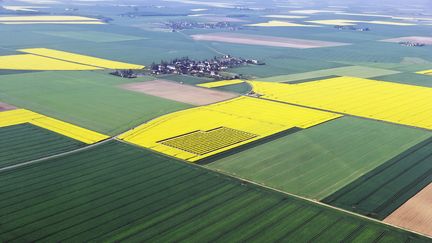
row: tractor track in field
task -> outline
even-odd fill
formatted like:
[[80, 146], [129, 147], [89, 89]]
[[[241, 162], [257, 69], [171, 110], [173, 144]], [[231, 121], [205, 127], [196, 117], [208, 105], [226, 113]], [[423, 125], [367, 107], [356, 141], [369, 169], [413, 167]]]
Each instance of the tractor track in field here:
[[3, 172], [15, 169], [33, 164], [39, 163], [50, 159], [66, 156], [72, 154], [90, 149], [99, 145], [115, 140], [115, 137], [112, 137], [105, 140], [86, 146], [73, 150], [57, 154], [52, 155], [45, 157], [33, 160], [28, 161], [13, 165], [7, 166], [0, 168], [0, 173]]
[[[183, 163], [187, 163], [193, 166], [196, 166], [202, 169], [218, 173], [231, 178], [242, 181], [242, 182], [252, 184], [268, 190], [273, 191], [312, 203], [320, 206], [326, 208], [339, 211], [348, 214], [368, 220], [374, 222], [382, 224], [405, 231], [417, 234], [428, 238], [431, 237], [425, 234], [401, 227], [382, 221], [372, 218], [350, 211], [327, 204], [320, 201], [304, 197], [287, 192], [243, 178], [234, 176], [225, 172], [208, 168], [202, 165], [186, 162], [171, 156], [167, 157], [173, 158]], [[69, 155], [90, 149], [98, 146], [112, 141], [116, 141], [136, 147], [141, 148], [141, 147], [124, 141], [117, 138], [118, 135], [96, 143], [81, 148], [66, 152], [49, 156], [42, 158], [0, 168], [0, 173], [11, 170], [26, 166], [43, 162], [50, 159], [57, 158]], [[154, 153], [161, 154], [161, 153], [154, 151]]]

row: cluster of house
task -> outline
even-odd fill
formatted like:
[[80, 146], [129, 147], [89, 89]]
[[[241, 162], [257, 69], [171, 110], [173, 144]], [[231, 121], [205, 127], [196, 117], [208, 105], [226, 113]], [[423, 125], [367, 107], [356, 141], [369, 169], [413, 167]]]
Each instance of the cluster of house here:
[[199, 61], [190, 59], [187, 57], [182, 58], [173, 60], [169, 62], [163, 61], [158, 64], [153, 63], [150, 67], [150, 71], [152, 75], [171, 74], [180, 74], [196, 76], [204, 77], [217, 78], [221, 78], [224, 76], [220, 72], [228, 69], [250, 64], [255, 65], [266, 65], [263, 62], [253, 59], [236, 58], [229, 55], [219, 56], [209, 60], [201, 60]]
[[191, 21], [171, 21], [165, 24], [166, 28], [171, 30], [173, 32], [179, 31], [187, 29], [222, 29], [234, 31], [235, 30], [239, 30], [237, 29], [241, 28], [229, 22], [217, 22], [213, 23], [211, 22], [207, 23], [203, 23]]
[[422, 47], [427, 45], [425, 43], [415, 42], [407, 41], [406, 41], [399, 42], [400, 45], [414, 47]]
[[347, 26], [337, 25], [333, 27], [339, 30], [350, 30], [363, 32], [366, 31], [370, 31], [370, 28], [368, 27], [363, 27]]

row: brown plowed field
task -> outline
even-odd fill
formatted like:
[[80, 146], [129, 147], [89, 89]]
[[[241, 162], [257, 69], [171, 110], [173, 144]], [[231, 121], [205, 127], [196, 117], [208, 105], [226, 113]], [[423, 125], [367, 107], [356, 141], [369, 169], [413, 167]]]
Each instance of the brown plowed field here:
[[156, 80], [150, 81], [137, 83], [133, 83], [122, 85], [121, 87], [128, 90], [144, 93], [150, 95], [172, 100], [189, 104], [196, 105], [205, 105], [222, 101], [234, 98], [238, 96], [237, 94], [230, 93], [187, 85], [164, 80]]
[[430, 184], [396, 210], [384, 220], [385, 222], [399, 226], [405, 228], [431, 236], [432, 236], [432, 184]]
[[190, 36], [195, 40], [200, 41], [207, 41], [222, 42], [239, 44], [256, 45], [278, 47], [283, 47], [303, 49], [314, 48], [339, 46], [350, 45], [346, 43], [321, 41], [317, 40], [296, 39], [292, 38], [276, 37], [257, 35], [251, 35], [232, 33], [212, 33], [210, 34], [198, 34]]
[[16, 107], [5, 103], [0, 102], [0, 112], [10, 110], [16, 109]]

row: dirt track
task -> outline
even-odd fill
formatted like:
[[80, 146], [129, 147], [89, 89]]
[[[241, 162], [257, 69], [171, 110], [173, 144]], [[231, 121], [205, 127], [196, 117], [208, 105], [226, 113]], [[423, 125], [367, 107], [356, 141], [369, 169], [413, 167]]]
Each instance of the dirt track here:
[[276, 37], [257, 35], [251, 35], [232, 33], [213, 33], [209, 34], [199, 34], [190, 36], [195, 40], [202, 41], [211, 41], [231, 43], [239, 44], [256, 45], [293, 48], [304, 49], [312, 48], [329, 47], [348, 45], [347, 43], [333, 42], [322, 41], [316, 40], [296, 39], [292, 38]]
[[150, 81], [137, 83], [133, 83], [122, 85], [121, 87], [128, 90], [139, 92], [163, 98], [185, 103], [195, 105], [205, 105], [226, 100], [231, 99], [238, 96], [238, 95], [231, 93], [214, 90], [187, 85], [164, 80], [156, 80]]
[[16, 107], [5, 103], [0, 102], [0, 112], [10, 110], [16, 109]]
[[432, 184], [430, 184], [396, 210], [383, 221], [392, 224], [415, 231], [431, 236], [432, 236]]

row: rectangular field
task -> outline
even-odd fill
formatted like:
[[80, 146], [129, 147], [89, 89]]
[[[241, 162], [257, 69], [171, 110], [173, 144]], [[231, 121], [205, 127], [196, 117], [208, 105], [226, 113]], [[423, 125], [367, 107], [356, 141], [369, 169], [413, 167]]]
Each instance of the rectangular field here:
[[0, 242], [133, 242], [137, 241], [156, 242], [179, 241], [192, 242], [202, 241], [207, 242], [268, 242], [294, 240], [298, 242], [360, 241], [358, 242], [387, 241], [401, 243], [410, 240], [416, 242], [428, 242], [427, 238], [309, 202], [291, 197], [190, 165], [144, 150], [117, 142], [112, 142], [77, 153], [65, 156], [0, 174], [1, 191], [0, 206]]
[[330, 47], [350, 45], [346, 43], [335, 42], [331, 42], [316, 40], [299, 39], [291, 38], [279, 37], [275, 37], [260, 35], [239, 34], [233, 33], [212, 33], [210, 34], [198, 34], [190, 36], [195, 40], [200, 41], [206, 41], [221, 42], [238, 44], [251, 45], [256, 45], [276, 47], [296, 48], [301, 49], [317, 48], [326, 47]]
[[432, 223], [432, 184], [430, 184], [410, 199], [391, 214], [386, 218], [384, 220], [385, 222], [405, 228], [428, 235], [432, 237], [432, 228], [430, 227]]
[[151, 81], [136, 83], [130, 83], [122, 85], [120, 87], [127, 90], [138, 92], [163, 98], [184, 103], [194, 105], [206, 105], [234, 98], [238, 96], [238, 95], [231, 93], [214, 90], [206, 89], [184, 84], [163, 80], [155, 80]]
[[208, 88], [213, 88], [226, 86], [231, 85], [239, 84], [244, 83], [244, 80], [236, 79], [232, 80], [224, 80], [220, 81], [210, 82], [199, 84], [197, 86]]
[[59, 15], [34, 15], [32, 16], [0, 16], [0, 21], [51, 21], [99, 21], [99, 19], [92, 18], [80, 16]]
[[48, 24], [57, 25], [100, 25], [105, 24], [105, 23], [97, 21], [21, 21], [23, 22], [17, 21], [0, 21], [0, 24], [3, 25], [50, 25]]
[[319, 200], [326, 197], [395, 156], [414, 145], [432, 136], [432, 133], [410, 128], [350, 117], [343, 117], [314, 127], [297, 132], [221, 159], [207, 165], [207, 167], [270, 186], [287, 192], [306, 197]]
[[24, 108], [101, 133], [109, 135], [116, 135], [149, 120], [167, 113], [192, 107], [189, 105], [135, 92], [119, 89], [118, 86], [128, 81], [128, 80], [101, 73], [84, 71], [80, 72], [69, 71], [56, 72], [41, 72], [7, 75], [2, 75], [0, 81], [1, 91], [0, 100]]
[[257, 93], [263, 95], [264, 98], [302, 105], [351, 115], [384, 121], [427, 129], [432, 129], [432, 108], [430, 105], [432, 101], [432, 89], [428, 87], [423, 87], [380, 81], [350, 77], [339, 77], [334, 78], [296, 84], [288, 84], [257, 82], [250, 82]]
[[58, 59], [64, 61], [81, 64], [92, 66], [100, 68], [115, 69], [141, 69], [145, 66], [113, 61], [109, 60], [90, 56], [77, 54], [69, 52], [66, 52], [52, 49], [42, 48], [31, 48], [29, 49], [21, 49], [18, 51], [22, 52], [36, 55], [51, 58]]
[[14, 109], [16, 110], [6, 111], [0, 113], [0, 127], [4, 127], [8, 126], [21, 124], [25, 123], [29, 123], [49, 130], [57, 133], [71, 138], [88, 144], [92, 144], [104, 140], [108, 138], [108, 136], [86, 129], [72, 124], [48, 117], [28, 110], [22, 109]]
[[97, 70], [102, 68], [93, 66], [85, 65], [49, 58], [36, 55], [28, 54], [20, 54], [18, 55], [14, 55], [0, 56], [0, 69], [7, 70], [24, 70], [43, 71], [48, 70], [57, 71], [78, 70], [82, 71], [87, 70]]
[[319, 27], [321, 26], [315, 25], [310, 25], [292, 22], [286, 21], [275, 20], [271, 20], [267, 22], [250, 24], [245, 25], [245, 26], [262, 27]]
[[130, 35], [119, 34], [107, 32], [97, 31], [40, 31], [36, 32], [42, 34], [51, 36], [67, 38], [77, 40], [87, 41], [99, 43], [112, 42], [139, 40], [146, 39], [145, 37], [136, 36]]
[[432, 69], [428, 70], [426, 70], [417, 72], [417, 74], [430, 75], [432, 76]]
[[274, 82], [291, 82], [300, 80], [320, 78], [321, 77], [323, 78], [327, 76], [335, 76], [333, 75], [342, 76], [347, 76], [363, 78], [371, 78], [380, 76], [397, 74], [401, 72], [397, 71], [386, 69], [367, 67], [361, 66], [348, 66], [346, 67], [342, 67], [327, 69], [320, 70], [308, 72], [300, 73], [286, 75], [282, 75], [259, 79], [259, 81]]
[[85, 143], [69, 138], [39, 127], [29, 124], [21, 124], [5, 127], [0, 127], [0, 168], [38, 159], [52, 155], [77, 149], [86, 145]]
[[[119, 138], [125, 141], [182, 159], [193, 162], [248, 143], [294, 127], [302, 128], [306, 128], [340, 117], [339, 115], [310, 109], [247, 97], [240, 97], [235, 99], [173, 113], [160, 117], [120, 135]], [[196, 132], [200, 136], [204, 136], [202, 142], [208, 146], [205, 154], [193, 153], [188, 149], [196, 142], [186, 140], [183, 144], [179, 144], [175, 147], [165, 145], [162, 141], [179, 137]], [[254, 136], [246, 140], [238, 140], [238, 143], [225, 144], [227, 146], [220, 146], [221, 141], [228, 141], [235, 140], [233, 136], [240, 134], [253, 134]], [[216, 133], [220, 136], [210, 136], [209, 131], [222, 128], [236, 130], [236, 132], [230, 134]]]
[[412, 147], [356, 180], [323, 200], [326, 203], [349, 210], [379, 219], [383, 219], [393, 212], [421, 190], [432, 182], [432, 137]]

